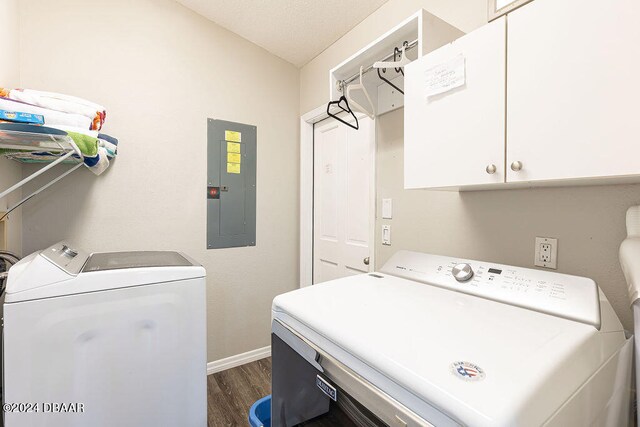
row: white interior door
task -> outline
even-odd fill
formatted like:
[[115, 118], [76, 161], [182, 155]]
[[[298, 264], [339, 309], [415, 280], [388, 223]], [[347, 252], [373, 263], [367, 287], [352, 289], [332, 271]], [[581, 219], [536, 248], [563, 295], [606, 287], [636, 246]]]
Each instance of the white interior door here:
[[313, 284], [369, 271], [373, 266], [373, 227], [375, 219], [374, 164], [375, 160], [375, 137], [373, 120], [364, 117], [359, 119], [359, 130], [352, 129], [332, 119], [324, 120], [314, 126], [314, 221]]

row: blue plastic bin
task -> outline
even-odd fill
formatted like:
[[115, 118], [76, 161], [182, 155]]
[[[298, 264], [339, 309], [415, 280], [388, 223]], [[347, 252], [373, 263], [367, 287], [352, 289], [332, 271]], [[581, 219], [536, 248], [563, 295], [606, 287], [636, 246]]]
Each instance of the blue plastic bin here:
[[249, 413], [249, 424], [253, 427], [271, 427], [271, 394], [255, 402], [251, 407]]

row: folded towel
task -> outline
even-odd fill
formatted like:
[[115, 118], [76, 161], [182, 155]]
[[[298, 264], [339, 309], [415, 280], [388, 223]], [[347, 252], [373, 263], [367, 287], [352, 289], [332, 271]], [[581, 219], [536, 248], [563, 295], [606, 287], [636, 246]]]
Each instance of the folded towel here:
[[18, 111], [27, 113], [36, 114], [44, 116], [45, 125], [63, 125], [77, 127], [77, 128], [89, 130], [92, 125], [92, 120], [85, 116], [78, 114], [66, 113], [45, 108], [18, 101], [3, 97], [0, 97], [0, 109], [11, 111]]
[[117, 155], [118, 139], [107, 134], [99, 133], [98, 136], [99, 146], [105, 148], [107, 152], [110, 159]]
[[75, 132], [67, 131], [68, 135], [71, 137], [82, 153], [86, 157], [94, 157], [97, 155], [99, 146], [97, 138], [87, 135]]
[[85, 157], [84, 160], [85, 165], [96, 175], [100, 175], [108, 168], [110, 163], [107, 152], [104, 148], [100, 147], [96, 156], [90, 157]]
[[117, 145], [115, 145], [105, 140], [98, 138], [99, 147], [106, 149], [107, 154], [110, 159], [116, 156], [117, 156]]
[[118, 139], [109, 135], [103, 133], [99, 133], [97, 137], [100, 139], [107, 141], [117, 146], [118, 144]]
[[67, 132], [71, 132], [78, 133], [95, 138], [98, 138], [99, 134], [99, 132], [98, 131], [79, 128], [78, 127], [61, 125], [47, 125], [47, 127], [49, 127]]
[[100, 130], [106, 118], [106, 111], [104, 107], [81, 98], [50, 92], [39, 91], [28, 89], [14, 89], [0, 88], [0, 95], [10, 99], [61, 112], [85, 116], [91, 120], [91, 126], [89, 129], [96, 130]]

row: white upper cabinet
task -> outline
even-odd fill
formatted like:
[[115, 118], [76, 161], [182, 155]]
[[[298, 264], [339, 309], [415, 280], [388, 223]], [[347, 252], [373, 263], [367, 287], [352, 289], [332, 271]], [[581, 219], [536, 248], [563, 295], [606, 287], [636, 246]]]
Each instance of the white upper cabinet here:
[[[407, 66], [405, 85], [405, 188], [481, 189], [547, 185], [599, 184], [640, 181], [640, 19], [640, 0], [534, 0], [501, 18], [435, 51]], [[426, 72], [445, 63], [459, 54], [465, 58], [466, 84], [443, 94], [426, 98]]]
[[[507, 82], [507, 182], [579, 179], [640, 175], [640, 0], [535, 0], [508, 15]], [[523, 168], [515, 173], [510, 167], [513, 162], [521, 162]], [[468, 140], [468, 146], [476, 141]]]
[[[504, 184], [505, 174], [505, 95], [506, 21], [503, 17], [432, 52], [407, 66], [405, 70], [405, 154], [404, 158], [405, 188], [433, 188]], [[462, 85], [440, 94], [428, 96], [428, 80], [446, 73], [457, 73], [458, 81]], [[448, 79], [443, 75], [443, 83]]]

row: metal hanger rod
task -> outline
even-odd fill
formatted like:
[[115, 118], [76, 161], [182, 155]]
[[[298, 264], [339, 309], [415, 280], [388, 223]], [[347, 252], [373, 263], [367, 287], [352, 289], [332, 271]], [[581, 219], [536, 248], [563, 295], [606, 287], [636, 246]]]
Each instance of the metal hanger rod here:
[[[356, 80], [360, 78], [360, 74], [359, 72], [346, 79], [340, 81], [343, 87]], [[407, 51], [413, 48], [418, 46], [418, 38], [408, 44], [406, 49]], [[379, 60], [379, 61], [383, 62], [388, 60], [394, 58], [394, 52], [385, 57]], [[363, 75], [373, 70], [373, 63], [364, 69], [362, 73]]]

